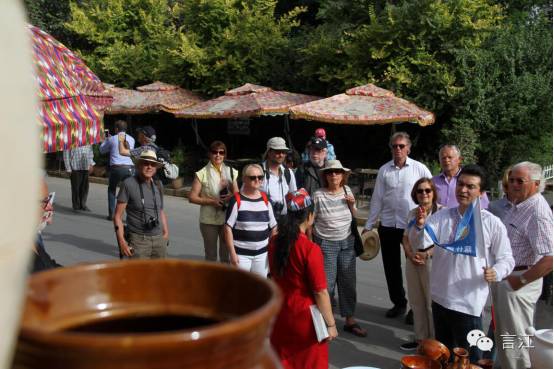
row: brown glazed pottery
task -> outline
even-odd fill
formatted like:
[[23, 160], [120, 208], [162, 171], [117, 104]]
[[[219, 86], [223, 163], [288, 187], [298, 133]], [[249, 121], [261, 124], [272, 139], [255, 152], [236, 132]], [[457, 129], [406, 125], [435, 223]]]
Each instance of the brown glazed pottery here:
[[281, 367], [278, 359], [269, 344], [268, 337], [283, 297], [274, 283], [247, 272], [221, 264], [169, 259], [165, 260], [136, 260], [85, 265], [52, 270], [35, 274], [30, 278], [13, 368], [129, 369], [171, 369], [175, 368], [208, 369], [276, 369]]
[[408, 355], [402, 357], [401, 361], [401, 365], [402, 369], [441, 369], [442, 367], [440, 363], [425, 356], [419, 355]]
[[469, 354], [467, 350], [463, 348], [462, 348], [457, 347], [452, 350], [454, 355], [454, 361], [449, 365], [448, 369], [470, 369], [470, 367]]
[[445, 368], [450, 356], [450, 352], [448, 348], [443, 344], [439, 341], [432, 339], [424, 339], [420, 341], [417, 351], [418, 354], [432, 358], [430, 359], [440, 362]]
[[477, 365], [481, 367], [483, 369], [493, 369], [494, 365], [494, 361], [490, 359], [481, 359], [477, 361]]

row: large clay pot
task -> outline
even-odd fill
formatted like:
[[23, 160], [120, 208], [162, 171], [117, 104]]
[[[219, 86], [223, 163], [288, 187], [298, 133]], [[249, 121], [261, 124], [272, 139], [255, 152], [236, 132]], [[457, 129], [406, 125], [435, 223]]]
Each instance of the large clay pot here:
[[535, 327], [529, 327], [526, 332], [533, 337], [534, 348], [530, 348], [529, 352], [532, 369], [548, 369], [552, 368], [553, 354], [553, 330], [549, 329], [535, 330]]
[[433, 339], [424, 339], [420, 341], [417, 351], [418, 354], [429, 357], [433, 360], [440, 362], [443, 367], [447, 367], [446, 366], [450, 357], [450, 351], [445, 345], [438, 341]]
[[278, 311], [282, 297], [274, 283], [238, 269], [219, 264], [179, 260], [134, 260], [63, 268], [35, 274], [31, 277], [21, 324], [21, 329], [13, 368], [70, 368], [74, 369], [169, 368], [273, 369], [281, 367], [267, 340], [272, 322]]

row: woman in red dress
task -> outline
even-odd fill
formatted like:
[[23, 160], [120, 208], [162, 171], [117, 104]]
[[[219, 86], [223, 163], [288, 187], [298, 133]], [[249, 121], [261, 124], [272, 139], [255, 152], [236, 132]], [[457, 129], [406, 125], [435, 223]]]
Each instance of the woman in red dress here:
[[[303, 188], [286, 196], [288, 209], [286, 221], [279, 225], [279, 232], [271, 241], [269, 247], [269, 264], [271, 277], [280, 287], [284, 296], [284, 301], [280, 312], [275, 323], [271, 337], [271, 341], [281, 360], [284, 369], [328, 369], [328, 342], [338, 335], [327, 289], [321, 249], [306, 236], [306, 230], [310, 228], [314, 219], [312, 200]], [[310, 306], [314, 304], [318, 307], [328, 328], [329, 337], [320, 344], [317, 339], [311, 316]]]

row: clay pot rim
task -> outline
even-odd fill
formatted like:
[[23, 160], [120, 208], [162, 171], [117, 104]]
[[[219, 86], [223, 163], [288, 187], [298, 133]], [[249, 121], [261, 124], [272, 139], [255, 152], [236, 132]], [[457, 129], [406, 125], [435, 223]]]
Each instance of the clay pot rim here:
[[[39, 342], [47, 346], [62, 345], [66, 347], [82, 347], [85, 342], [89, 349], [96, 349], [101, 348], [109, 350], [124, 347], [133, 347], [133, 349], [162, 345], [166, 348], [176, 345], [193, 344], [204, 345], [228, 333], [239, 337], [251, 334], [260, 324], [264, 324], [266, 318], [278, 314], [282, 301], [282, 293], [274, 282], [238, 268], [232, 268], [232, 272], [244, 274], [251, 278], [257, 279], [266, 285], [270, 290], [270, 298], [264, 305], [242, 316], [206, 327], [195, 329], [149, 334], [149, 333], [131, 335], [116, 335], [92, 333], [78, 333], [63, 331], [42, 331], [24, 326], [22, 321], [19, 335], [20, 339]], [[69, 270], [79, 269], [83, 270], [119, 267], [125, 263], [154, 263], [174, 265], [184, 264], [201, 265], [208, 268], [229, 270], [229, 266], [217, 263], [210, 263], [202, 261], [178, 259], [160, 259], [158, 260], [146, 260], [106, 261], [54, 269], [34, 274], [32, 278], [36, 281], [46, 278], [50, 279], [53, 274], [65, 274]], [[192, 337], [193, 332], [199, 332], [197, 339]]]
[[[441, 342], [437, 340], [433, 339], [422, 339], [419, 344], [418, 351], [420, 350], [420, 347], [425, 346], [425, 343], [433, 344], [438, 346], [441, 350], [441, 352], [445, 355], [441, 355], [438, 359], [435, 360], [442, 361], [448, 361], [451, 355], [451, 353], [449, 349]], [[421, 354], [421, 355], [426, 356], [425, 354]]]
[[402, 369], [403, 368], [407, 367], [408, 368], [412, 368], [405, 364], [404, 365], [404, 360], [407, 359], [414, 358], [426, 360], [427, 362], [431, 362], [435, 364], [435, 365], [438, 369], [442, 368], [442, 366], [440, 362], [436, 360], [431, 359], [431, 358], [424, 355], [414, 354], [410, 355], [406, 355], [402, 356], [401, 361], [400, 360]]

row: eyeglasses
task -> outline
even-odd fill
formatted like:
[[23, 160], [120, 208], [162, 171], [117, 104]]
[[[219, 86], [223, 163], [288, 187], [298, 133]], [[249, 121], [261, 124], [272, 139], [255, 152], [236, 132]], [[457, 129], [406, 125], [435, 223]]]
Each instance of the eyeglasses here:
[[142, 164], [143, 166], [148, 167], [156, 167], [157, 165], [156, 163], [145, 161], [143, 161]]
[[404, 144], [394, 144], [390, 146], [392, 147], [390, 148], [394, 149], [401, 148], [399, 149], [403, 149], [407, 146]]
[[213, 155], [217, 155], [224, 156], [225, 154], [225, 150], [211, 150], [211, 152]]
[[289, 152], [285, 150], [273, 150], [272, 148], [272, 150], [275, 154], [276, 155], [285, 155]]
[[528, 180], [526, 180], [522, 178], [509, 178], [508, 180], [510, 184], [516, 183], [520, 185], [522, 185], [528, 182], [531, 182]]
[[335, 174], [342, 174], [343, 172], [343, 170], [339, 169], [329, 169], [331, 170], [326, 170], [325, 173], [326, 175]]
[[248, 176], [246, 177], [252, 181], [258, 180], [259, 181], [263, 181], [264, 177], [263, 175], [258, 175], [260, 176]]
[[422, 194], [424, 193], [429, 194], [433, 191], [431, 190], [433, 189], [427, 188], [423, 189], [418, 189], [416, 190], [417, 194]]

